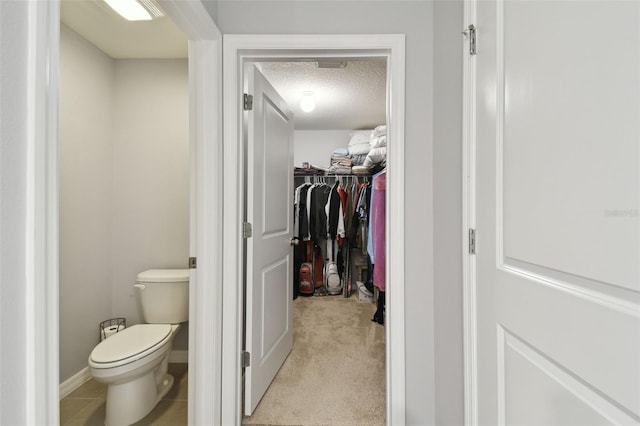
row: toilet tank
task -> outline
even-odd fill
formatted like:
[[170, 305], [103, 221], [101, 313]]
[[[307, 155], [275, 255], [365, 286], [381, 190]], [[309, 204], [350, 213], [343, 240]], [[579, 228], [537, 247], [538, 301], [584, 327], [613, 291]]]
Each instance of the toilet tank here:
[[140, 302], [144, 321], [148, 323], [177, 324], [188, 320], [189, 312], [189, 269], [152, 269], [140, 273], [137, 277], [136, 287]]

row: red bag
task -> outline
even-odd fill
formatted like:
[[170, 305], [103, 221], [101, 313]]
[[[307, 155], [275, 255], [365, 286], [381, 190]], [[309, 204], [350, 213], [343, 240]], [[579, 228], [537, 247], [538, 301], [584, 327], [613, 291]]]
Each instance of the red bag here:
[[312, 241], [300, 241], [299, 249], [301, 250], [302, 257], [302, 262], [299, 272], [299, 280], [300, 284], [299, 289], [299, 294], [302, 296], [313, 296], [315, 287], [314, 278], [313, 257], [314, 253]]
[[313, 271], [314, 273], [314, 286], [315, 290], [321, 289], [324, 284], [324, 263], [321, 250], [317, 246], [314, 251]]
[[302, 263], [299, 271], [300, 283], [299, 292], [301, 296], [313, 296], [314, 292], [314, 285], [313, 278], [312, 263], [306, 262]]

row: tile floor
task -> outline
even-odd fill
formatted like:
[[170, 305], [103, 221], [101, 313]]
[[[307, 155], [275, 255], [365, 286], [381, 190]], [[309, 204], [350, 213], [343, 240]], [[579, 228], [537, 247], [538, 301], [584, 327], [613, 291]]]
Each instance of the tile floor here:
[[[106, 386], [91, 379], [60, 401], [60, 426], [104, 426], [105, 408]], [[173, 387], [150, 413], [134, 425], [139, 426], [145, 425], [163, 426], [176, 426], [187, 425], [187, 413], [188, 409], [187, 402], [188, 389], [187, 376], [187, 363], [173, 363], [168, 366], [169, 373], [173, 375], [175, 380]]]

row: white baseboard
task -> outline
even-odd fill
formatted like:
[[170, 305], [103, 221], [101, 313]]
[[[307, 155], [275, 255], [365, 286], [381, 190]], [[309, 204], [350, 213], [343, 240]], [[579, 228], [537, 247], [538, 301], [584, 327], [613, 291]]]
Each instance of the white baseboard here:
[[169, 362], [172, 363], [188, 363], [188, 350], [172, 350], [169, 357]]
[[59, 385], [59, 397], [60, 399], [64, 398], [91, 378], [89, 367], [87, 366], [71, 377]]

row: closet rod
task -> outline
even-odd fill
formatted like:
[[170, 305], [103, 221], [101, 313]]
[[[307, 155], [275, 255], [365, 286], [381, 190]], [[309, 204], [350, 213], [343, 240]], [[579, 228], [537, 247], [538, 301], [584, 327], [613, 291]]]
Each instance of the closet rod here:
[[361, 175], [355, 174], [325, 174], [321, 175], [309, 174], [294, 174], [294, 177], [299, 178], [307, 178], [305, 177], [314, 178], [325, 178], [348, 177], [346, 178], [353, 177], [370, 177], [373, 175], [369, 174], [364, 175], [360, 174]]

